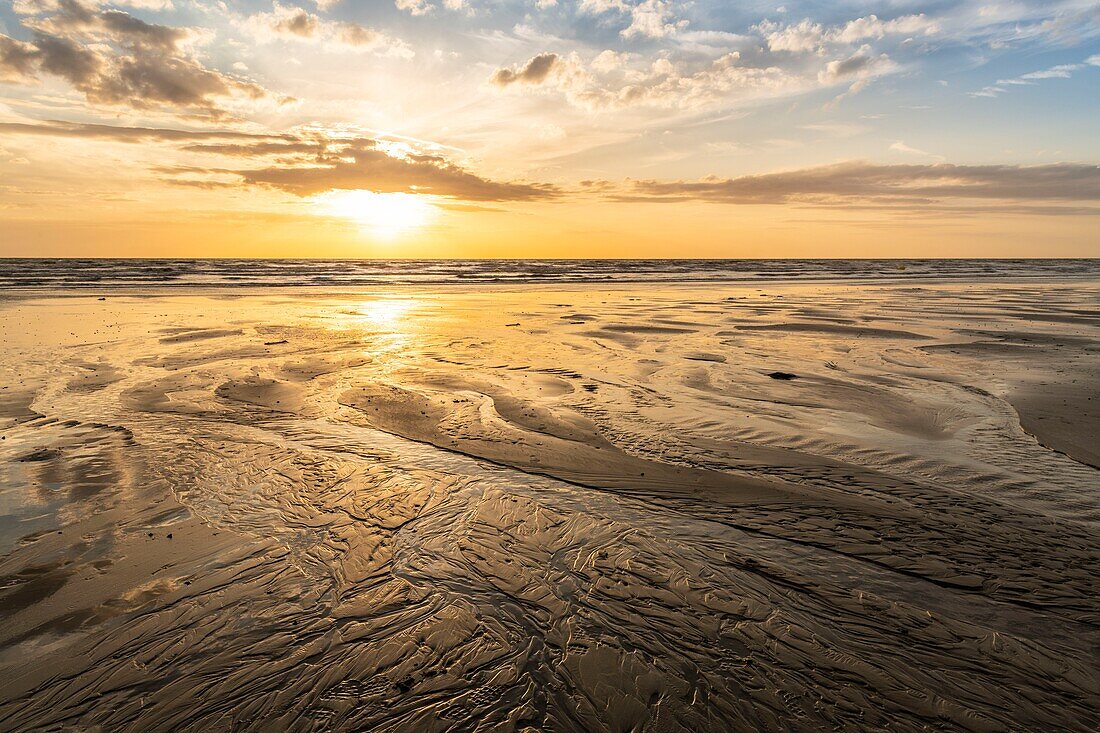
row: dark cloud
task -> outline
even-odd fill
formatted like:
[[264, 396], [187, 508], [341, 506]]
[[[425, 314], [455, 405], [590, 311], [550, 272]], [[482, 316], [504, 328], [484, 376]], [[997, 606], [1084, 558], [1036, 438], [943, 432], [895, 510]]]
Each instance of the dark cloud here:
[[229, 182], [205, 179], [168, 178], [165, 182], [171, 185], [185, 187], [195, 188], [205, 190], [233, 188], [237, 185]]
[[0, 81], [19, 82], [26, 81], [33, 75], [37, 57], [37, 51], [33, 45], [15, 40], [6, 36], [0, 35]]
[[374, 51], [387, 54], [410, 57], [415, 54], [404, 43], [381, 32], [352, 22], [326, 20], [300, 7], [280, 5], [277, 1], [272, 12], [255, 14], [249, 18], [249, 24], [258, 32], [257, 37], [262, 41], [275, 37], [287, 38], [295, 40], [311, 40], [321, 43], [323, 48], [331, 48], [340, 46]]
[[238, 143], [198, 143], [185, 146], [183, 149], [190, 151], [238, 157], [261, 157], [272, 155], [305, 154], [323, 156], [328, 148], [324, 142], [306, 141], [272, 141], [270, 142]]
[[86, 87], [99, 76], [103, 63], [100, 55], [69, 39], [36, 33], [32, 44], [36, 50], [36, 59], [41, 70], [47, 73], [64, 78], [77, 88]]
[[103, 139], [133, 143], [152, 141], [178, 144], [178, 150], [276, 163], [259, 168], [183, 166], [157, 167], [156, 172], [169, 176], [170, 181], [189, 186], [225, 187], [227, 177], [241, 185], [270, 187], [304, 197], [333, 190], [363, 190], [428, 194], [463, 201], [490, 202], [548, 200], [562, 193], [552, 185], [494, 181], [477, 175], [435, 153], [391, 154], [382, 149], [377, 139], [366, 137], [331, 137], [313, 130], [270, 135], [234, 131], [195, 131], [160, 128], [125, 127], [52, 121], [36, 123], [0, 123], [0, 134]]
[[187, 38], [189, 34], [186, 30], [147, 23], [124, 12], [113, 10], [106, 10], [98, 16], [99, 22], [104, 30], [118, 37], [126, 38], [132, 43], [138, 43], [170, 50], [175, 48], [177, 44]]
[[222, 100], [236, 96], [256, 99], [267, 94], [261, 87], [206, 67], [186, 51], [183, 44], [190, 36], [189, 30], [148, 23], [120, 10], [100, 10], [73, 0], [61, 0], [55, 5], [42, 5], [38, 12], [22, 19], [24, 26], [32, 32], [32, 39], [25, 43], [0, 34], [0, 78], [27, 82], [39, 73], [63, 78], [92, 102], [143, 109], [169, 107], [212, 116], [223, 115]]
[[[976, 215], [992, 211], [1037, 214], [1100, 214], [1100, 165], [1065, 163], [1035, 166], [998, 165], [974, 166], [945, 164], [881, 165], [859, 161], [784, 172], [725, 179], [714, 177], [693, 181], [642, 180], [619, 183], [602, 179], [581, 181], [572, 193], [547, 184], [489, 180], [434, 152], [393, 153], [388, 141], [367, 137], [332, 136], [315, 128], [272, 134], [227, 130], [186, 130], [47, 121], [31, 123], [0, 123], [0, 135], [28, 135], [97, 139], [134, 143], [159, 142], [185, 152], [216, 156], [232, 161], [219, 167], [196, 165], [161, 167], [156, 171], [187, 187], [263, 186], [305, 197], [333, 190], [360, 190], [430, 194], [463, 202], [545, 201], [566, 196], [603, 198], [622, 202], [673, 203], [688, 201], [751, 205], [789, 204], [807, 208], [843, 208], [847, 210], [888, 210], [904, 214]], [[246, 161], [253, 161], [254, 168], [244, 167]]]
[[277, 32], [306, 37], [313, 37], [321, 27], [320, 19], [315, 15], [309, 13], [301, 8], [294, 8], [290, 13], [274, 22], [273, 27]]
[[367, 46], [374, 45], [387, 40], [378, 31], [353, 23], [340, 23], [336, 25], [336, 38], [341, 42], [351, 46]]
[[946, 201], [979, 200], [1006, 202], [1100, 202], [1100, 166], [1068, 163], [1033, 166], [996, 165], [972, 166], [945, 164], [915, 165], [878, 165], [862, 162], [850, 162], [793, 171], [726, 179], [712, 178], [689, 182], [636, 181], [632, 183], [624, 194], [616, 197], [621, 200], [667, 202], [690, 200], [734, 204], [772, 204], [795, 203], [824, 206], [845, 206], [860, 205], [902, 207], [940, 206]]
[[162, 141], [239, 140], [266, 141], [288, 141], [297, 139], [289, 135], [273, 135], [221, 130], [185, 130], [166, 128], [128, 127], [86, 123], [76, 123], [52, 120], [32, 123], [0, 123], [0, 135], [29, 135], [53, 137], [94, 138], [115, 140], [125, 142]]
[[[56, 9], [54, 17], [58, 23], [62, 23], [78, 25], [91, 25], [97, 20], [98, 16], [94, 8], [87, 6], [77, 0], [55, 0]], [[40, 5], [49, 7], [47, 2]]]
[[837, 78], [849, 76], [865, 69], [872, 63], [872, 59], [868, 55], [856, 54], [846, 59], [835, 62], [828, 66], [828, 71], [832, 76]]
[[171, 49], [189, 36], [188, 29], [170, 27], [147, 23], [125, 12], [113, 9], [101, 10], [74, 0], [59, 0], [52, 8], [44, 4], [24, 22], [27, 26], [45, 34], [75, 37], [101, 37], [109, 39], [126, 39], [132, 43]]
[[503, 87], [515, 83], [539, 84], [546, 80], [560, 59], [556, 53], [542, 53], [530, 59], [525, 65], [518, 69], [506, 68], [497, 69], [491, 77], [492, 84]]
[[108, 104], [122, 104], [141, 109], [167, 104], [176, 107], [204, 109], [212, 113], [218, 112], [214, 98], [230, 97], [236, 91], [254, 99], [264, 96], [264, 91], [255, 85], [240, 82], [215, 71], [210, 70], [188, 59], [158, 55], [135, 54], [129, 57], [121, 57], [116, 60], [113, 74], [100, 76], [93, 85], [77, 86], [90, 100]]
[[319, 165], [283, 166], [238, 171], [245, 183], [272, 187], [301, 196], [307, 196], [333, 190], [351, 190], [362, 189], [380, 192], [403, 192], [429, 194], [471, 201], [516, 201], [549, 199], [558, 195], [558, 190], [550, 185], [492, 181], [476, 175], [437, 155], [413, 155], [397, 157], [377, 148], [373, 140], [337, 141], [341, 148], [327, 153]]

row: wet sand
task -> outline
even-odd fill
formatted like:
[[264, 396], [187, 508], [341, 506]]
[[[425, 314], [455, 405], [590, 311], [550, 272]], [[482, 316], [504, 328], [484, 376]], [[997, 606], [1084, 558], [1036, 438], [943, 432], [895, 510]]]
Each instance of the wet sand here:
[[25, 293], [0, 299], [0, 730], [695, 731], [832, 730], [1093, 731], [1100, 719], [1100, 282], [1039, 283], [592, 285], [484, 289], [441, 286], [345, 292], [223, 290]]

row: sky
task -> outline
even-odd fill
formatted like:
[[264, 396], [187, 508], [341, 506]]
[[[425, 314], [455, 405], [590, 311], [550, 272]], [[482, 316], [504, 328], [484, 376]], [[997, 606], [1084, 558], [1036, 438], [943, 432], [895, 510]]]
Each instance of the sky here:
[[208, 0], [0, 0], [0, 256], [346, 257], [1100, 257], [1100, 3], [1076, 0], [940, 2], [724, 2], [696, 0], [310, 0], [219, 2]]

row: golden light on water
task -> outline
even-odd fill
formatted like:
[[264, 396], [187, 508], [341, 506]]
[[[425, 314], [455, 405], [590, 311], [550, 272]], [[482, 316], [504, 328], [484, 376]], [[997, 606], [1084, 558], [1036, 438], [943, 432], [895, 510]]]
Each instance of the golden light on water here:
[[313, 199], [324, 213], [356, 222], [364, 231], [383, 238], [393, 238], [424, 226], [432, 220], [438, 211], [423, 195], [403, 193], [378, 193], [366, 190], [341, 190], [321, 194]]

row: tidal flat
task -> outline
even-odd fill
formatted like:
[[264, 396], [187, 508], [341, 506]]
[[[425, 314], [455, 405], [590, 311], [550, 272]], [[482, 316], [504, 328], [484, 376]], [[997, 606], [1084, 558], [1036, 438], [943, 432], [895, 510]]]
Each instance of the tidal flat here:
[[381, 287], [343, 290], [150, 288], [8, 293], [0, 305], [0, 730], [205, 731], [1095, 731], [1100, 719], [1100, 282], [1044, 282], [589, 284]]

